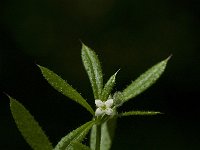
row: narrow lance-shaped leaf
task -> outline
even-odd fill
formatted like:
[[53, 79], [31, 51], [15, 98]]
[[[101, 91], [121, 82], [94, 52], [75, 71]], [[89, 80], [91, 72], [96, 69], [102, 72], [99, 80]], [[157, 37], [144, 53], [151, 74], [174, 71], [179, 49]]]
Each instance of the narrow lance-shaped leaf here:
[[102, 132], [101, 135], [101, 150], [110, 150], [112, 145], [112, 142], [113, 140], [116, 127], [117, 118], [115, 117], [102, 124], [101, 131]]
[[101, 66], [98, 58], [94, 51], [88, 47], [86, 45], [82, 44], [82, 61], [87, 73], [93, 90], [94, 96], [95, 99], [99, 99], [102, 91], [103, 85], [103, 78]]
[[113, 94], [113, 98], [114, 106], [117, 107], [121, 106], [123, 103], [124, 97], [122, 93], [122, 92], [117, 91], [118, 92], [116, 92]]
[[[100, 150], [109, 150], [111, 148], [112, 144], [112, 142], [114, 135], [116, 127], [116, 123], [117, 119], [118, 118], [114, 117], [113, 118], [109, 120], [102, 124], [101, 129], [101, 142], [100, 146], [101, 144]], [[90, 146], [91, 150], [95, 150], [96, 142], [96, 126], [95, 124], [92, 128], [90, 138]]]
[[72, 142], [71, 145], [72, 146], [72, 150], [91, 150], [88, 146], [81, 144], [83, 143], [76, 142]]
[[168, 58], [160, 62], [149, 69], [143, 74], [139, 77], [126, 88], [122, 93], [124, 97], [124, 102], [136, 96], [144, 91], [154, 83], [161, 75], [164, 71], [168, 61], [170, 58], [169, 56]]
[[90, 133], [90, 146], [91, 150], [95, 150], [96, 144], [96, 135], [97, 127], [98, 126], [94, 125], [93, 126]]
[[154, 115], [163, 114], [161, 112], [149, 111], [128, 111], [130, 112], [125, 112], [118, 115], [121, 116], [134, 116], [138, 115], [142, 116], [149, 115]]
[[67, 150], [71, 149], [71, 142], [81, 142], [85, 137], [91, 128], [95, 123], [95, 121], [91, 121], [89, 122], [88, 122], [81, 126], [75, 130], [71, 132], [61, 139], [59, 143], [56, 146], [54, 150]]
[[24, 138], [31, 147], [35, 150], [52, 150], [53, 148], [47, 137], [44, 132], [39, 125], [38, 122], [35, 121], [33, 117], [23, 105], [17, 101], [10, 97], [10, 107], [13, 117], [18, 128]]
[[73, 88], [64, 80], [59, 76], [52, 71], [42, 66], [38, 65], [41, 70], [41, 71], [43, 75], [50, 85], [56, 89], [56, 90], [60, 92], [64, 95], [68, 97], [78, 103], [84, 107], [92, 114], [94, 114], [94, 112], [90, 105], [87, 102], [77, 91]]
[[102, 101], [106, 101], [108, 98], [112, 90], [115, 83], [115, 80], [117, 73], [119, 70], [113, 75], [112, 75], [105, 85], [102, 92], [100, 100], [101, 99]]

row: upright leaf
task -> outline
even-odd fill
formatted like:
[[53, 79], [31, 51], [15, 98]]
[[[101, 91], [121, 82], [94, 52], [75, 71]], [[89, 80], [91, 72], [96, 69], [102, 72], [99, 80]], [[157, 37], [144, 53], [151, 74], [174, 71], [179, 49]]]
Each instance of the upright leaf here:
[[95, 125], [94, 124], [91, 130], [90, 137], [90, 146], [91, 150], [95, 150], [96, 144], [96, 136], [97, 126]]
[[141, 116], [154, 115], [163, 114], [161, 112], [149, 111], [128, 111], [130, 112], [125, 112], [120, 114], [119, 116], [133, 116], [140, 115]]
[[[101, 142], [100, 146], [101, 144], [100, 150], [110, 150], [110, 149], [112, 145], [112, 141], [114, 136], [116, 125], [117, 118], [115, 117], [113, 117], [113, 118], [102, 124], [101, 129]], [[92, 128], [90, 138], [90, 146], [91, 150], [95, 150], [96, 142], [96, 126], [95, 124]]]
[[102, 132], [101, 135], [101, 150], [110, 150], [111, 148], [114, 135], [115, 131], [117, 118], [115, 117], [102, 124], [101, 131]]
[[73, 88], [64, 80], [59, 76], [52, 71], [42, 66], [40, 66], [38, 65], [44, 77], [52, 87], [53, 87], [58, 91], [62, 93], [64, 95], [68, 97], [78, 103], [84, 107], [92, 114], [94, 114], [94, 112], [90, 105], [87, 102], [77, 91]]
[[13, 117], [18, 128], [24, 138], [31, 147], [35, 150], [52, 150], [53, 148], [47, 137], [44, 132], [39, 125], [34, 119], [33, 117], [23, 105], [17, 101], [10, 97], [10, 107]]
[[161, 75], [164, 71], [166, 67], [168, 61], [170, 57], [168, 57], [168, 58], [160, 62], [149, 69], [143, 74], [139, 77], [126, 88], [122, 93], [124, 97], [124, 102], [136, 96], [144, 91], [154, 83]]
[[82, 44], [82, 61], [88, 75], [93, 90], [94, 96], [95, 99], [99, 99], [102, 91], [103, 85], [103, 77], [100, 63], [98, 58], [94, 51], [88, 47], [86, 45]]
[[95, 123], [95, 121], [92, 121], [88, 122], [81, 126], [75, 130], [71, 132], [61, 139], [59, 143], [56, 146], [54, 150], [70, 150], [72, 148], [71, 145], [72, 142], [81, 142], [85, 137], [91, 128]]
[[102, 92], [100, 100], [101, 99], [102, 101], [106, 101], [108, 98], [112, 90], [115, 83], [115, 81], [116, 75], [118, 71], [113, 75], [112, 75], [105, 85]]

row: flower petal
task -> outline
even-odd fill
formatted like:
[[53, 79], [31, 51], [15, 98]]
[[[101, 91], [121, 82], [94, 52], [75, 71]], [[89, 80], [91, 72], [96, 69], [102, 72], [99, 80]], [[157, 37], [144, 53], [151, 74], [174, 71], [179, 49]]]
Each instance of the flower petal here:
[[111, 108], [107, 108], [105, 111], [106, 114], [108, 115], [112, 115], [113, 114], [113, 110]]
[[95, 112], [95, 116], [99, 116], [105, 113], [104, 110], [103, 110], [99, 108], [97, 108]]
[[95, 103], [97, 107], [101, 107], [105, 105], [104, 102], [100, 101], [102, 100], [97, 99], [96, 101], [95, 99]]
[[105, 103], [106, 107], [110, 108], [113, 104], [113, 99], [108, 99]]

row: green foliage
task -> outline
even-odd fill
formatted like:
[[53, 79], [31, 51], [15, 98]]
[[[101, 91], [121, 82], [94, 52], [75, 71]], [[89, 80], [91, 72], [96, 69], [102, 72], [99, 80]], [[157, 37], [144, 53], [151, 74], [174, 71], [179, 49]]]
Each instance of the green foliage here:
[[125, 89], [124, 89], [122, 93], [124, 97], [124, 102], [132, 98], [133, 98], [144, 91], [152, 85], [161, 75], [164, 71], [168, 61], [170, 58], [169, 56], [168, 58], [160, 62], [149, 69], [133, 82]]
[[130, 112], [125, 112], [120, 114], [119, 116], [128, 116], [141, 115], [152, 115], [163, 114], [161, 112], [149, 111], [128, 111]]
[[40, 66], [38, 65], [43, 75], [50, 85], [56, 89], [56, 90], [60, 92], [64, 95], [68, 97], [78, 103], [84, 107], [93, 115], [94, 115], [94, 111], [93, 110], [91, 107], [83, 97], [73, 88], [64, 80], [59, 76], [52, 71], [42, 66]]
[[88, 47], [82, 43], [82, 61], [89, 78], [93, 91], [95, 100], [96, 99], [99, 99], [102, 91], [103, 85], [103, 78], [101, 66], [98, 58], [94, 51], [92, 50]]
[[[93, 116], [92, 120], [79, 127], [75, 130], [69, 133], [61, 139], [55, 147], [54, 150], [109, 150], [111, 147], [116, 125], [117, 117], [140, 115], [152, 115], [163, 114], [159, 112], [149, 111], [130, 111], [118, 114], [117, 109], [119, 107], [125, 102], [136, 96], [144, 91], [148, 88], [161, 76], [165, 69], [168, 61], [170, 57], [160, 62], [149, 69], [145, 73], [140, 76], [126, 88], [121, 92], [116, 92], [112, 95], [111, 93], [115, 83], [116, 76], [118, 71], [113, 75], [110, 78], [103, 87], [103, 77], [100, 63], [98, 58], [94, 51], [82, 43], [82, 53], [81, 51], [82, 61], [89, 78], [95, 99], [99, 99], [98, 102], [96, 101], [97, 108], [95, 112], [83, 97], [63, 79], [52, 71], [44, 67], [38, 65], [44, 77], [52, 87], [66, 96], [78, 103], [89, 111]], [[20, 131], [25, 139], [34, 150], [53, 150], [52, 146], [48, 139], [38, 124], [34, 119], [24, 107], [24, 106], [15, 100], [10, 97], [11, 111], [14, 119]], [[81, 143], [91, 128], [92, 128], [90, 138], [90, 148], [87, 146]]]
[[124, 96], [123, 96], [122, 92], [115, 92], [113, 96], [114, 102], [114, 106], [117, 107], [121, 106], [124, 100]]
[[114, 136], [116, 126], [117, 120], [117, 119], [118, 118], [114, 117], [113, 118], [102, 124], [101, 131], [101, 150], [109, 150], [111, 147]]
[[102, 92], [100, 100], [101, 99], [102, 101], [106, 101], [108, 98], [112, 90], [115, 83], [115, 79], [118, 71], [113, 75], [112, 75], [105, 85]]
[[13, 117], [18, 128], [24, 138], [31, 147], [35, 150], [52, 150], [53, 148], [47, 137], [44, 132], [39, 125], [35, 120], [33, 117], [23, 105], [14, 99], [10, 97], [10, 107]]
[[90, 146], [91, 150], [95, 150], [96, 142], [96, 133], [97, 129], [96, 131], [97, 126], [95, 125], [94, 125], [91, 130], [90, 137]]
[[71, 148], [71, 142], [82, 142], [82, 141], [85, 137], [94, 124], [96, 123], [94, 119], [93, 121], [90, 121], [81, 126], [75, 130], [71, 132], [61, 139], [56, 146], [54, 150], [70, 150]]
[[71, 144], [72, 150], [91, 150], [89, 147], [78, 142], [72, 142]]
[[[101, 125], [101, 142], [100, 146], [101, 144], [100, 150], [109, 150], [111, 147], [113, 138], [114, 138], [115, 129], [116, 127], [117, 117], [113, 117], [113, 118], [105, 122]], [[96, 142], [96, 126], [95, 124], [92, 128], [90, 138], [90, 146], [91, 150], [95, 150]]]

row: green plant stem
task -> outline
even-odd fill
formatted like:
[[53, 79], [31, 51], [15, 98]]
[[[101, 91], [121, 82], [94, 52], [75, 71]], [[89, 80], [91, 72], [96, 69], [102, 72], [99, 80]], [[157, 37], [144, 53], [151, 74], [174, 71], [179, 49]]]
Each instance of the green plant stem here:
[[102, 124], [96, 126], [96, 145], [95, 150], [100, 150], [101, 136], [101, 125]]

